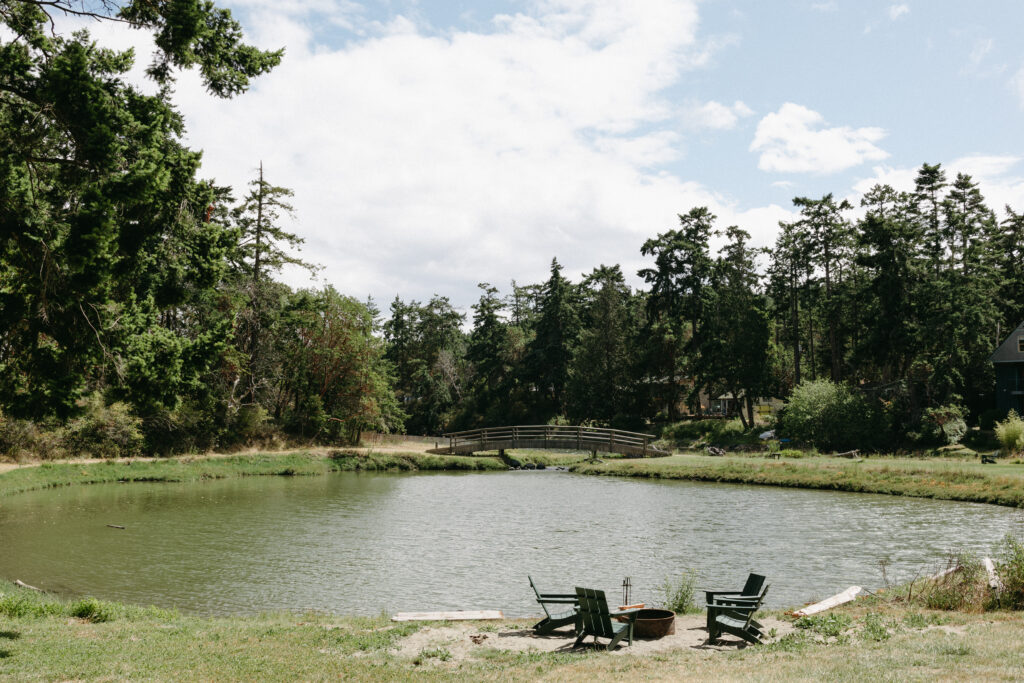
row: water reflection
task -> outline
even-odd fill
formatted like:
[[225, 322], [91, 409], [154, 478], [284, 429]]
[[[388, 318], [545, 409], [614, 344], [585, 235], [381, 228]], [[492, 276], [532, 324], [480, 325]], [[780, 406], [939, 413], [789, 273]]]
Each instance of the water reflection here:
[[832, 594], [854, 583], [873, 588], [881, 583], [880, 562], [887, 561], [890, 580], [904, 580], [941, 564], [949, 549], [965, 548], [986, 554], [1007, 531], [1024, 536], [1024, 517], [1019, 511], [991, 506], [882, 496], [758, 487], [587, 477], [551, 471], [537, 472], [396, 475], [352, 474], [304, 478], [267, 477], [206, 482], [199, 485], [117, 484], [57, 489], [14, 496], [0, 502], [0, 575], [76, 595], [83, 594], [204, 613], [240, 613], [279, 609], [302, 609], [365, 614], [402, 610], [498, 608], [513, 616], [535, 613], [525, 575], [552, 591], [588, 584], [617, 593], [624, 576], [631, 576], [636, 600], [653, 601], [660, 581], [687, 566], [700, 571], [701, 585], [726, 586], [742, 581], [749, 569], [769, 575], [773, 605], [793, 605]]

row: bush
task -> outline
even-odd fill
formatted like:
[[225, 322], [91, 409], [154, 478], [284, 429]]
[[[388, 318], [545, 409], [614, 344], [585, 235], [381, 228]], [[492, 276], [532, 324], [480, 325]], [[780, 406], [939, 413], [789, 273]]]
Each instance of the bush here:
[[886, 431], [883, 416], [877, 406], [846, 385], [834, 383], [826, 379], [812, 381], [805, 381], [795, 388], [784, 408], [779, 413], [776, 432], [779, 436], [810, 444], [821, 450], [836, 451], [857, 449], [864, 450], [874, 450], [886, 442]]
[[272, 436], [274, 430], [267, 412], [261, 405], [243, 405], [230, 420], [225, 435], [225, 441], [233, 445], [253, 445], [263, 442]]
[[927, 608], [941, 610], [980, 611], [985, 608], [988, 596], [987, 574], [979, 558], [972, 553], [962, 552], [950, 556], [947, 566], [947, 573], [936, 579], [929, 579], [920, 595]]
[[763, 429], [744, 430], [740, 420], [707, 419], [705, 420], [689, 420], [668, 424], [663, 427], [660, 434], [660, 439], [666, 439], [683, 448], [699, 448], [710, 445], [728, 449], [740, 445], [761, 445], [757, 434]]
[[140, 419], [130, 414], [128, 406], [119, 402], [106, 406], [100, 394], [96, 393], [79, 403], [84, 409], [84, 414], [70, 422], [64, 434], [63, 442], [68, 451], [75, 455], [90, 457], [110, 458], [135, 456], [141, 453], [143, 438]]
[[63, 457], [64, 453], [62, 442], [63, 435], [61, 430], [56, 427], [49, 429], [44, 425], [40, 425], [27, 420], [9, 418], [0, 414], [0, 460], [5, 459], [19, 461], [33, 457], [44, 459]]
[[1004, 421], [996, 423], [995, 428], [996, 436], [1005, 452], [1008, 455], [1024, 451], [1024, 421], [1015, 411], [1011, 410]]
[[998, 559], [997, 566], [997, 572], [1003, 584], [995, 599], [995, 604], [1003, 609], [1024, 610], [1024, 543], [1008, 533], [997, 547], [996, 554]]
[[685, 569], [676, 580], [667, 577], [659, 588], [662, 599], [661, 606], [678, 614], [683, 614], [699, 612], [700, 608], [694, 603], [694, 594], [696, 589], [697, 571], [690, 569]]
[[86, 597], [68, 605], [68, 612], [71, 616], [96, 623], [102, 623], [114, 620], [115, 615], [111, 605], [103, 603], [92, 597]]
[[223, 430], [224, 412], [220, 406], [212, 405], [205, 406], [192, 401], [183, 401], [173, 410], [161, 410], [144, 420], [143, 427], [145, 434], [147, 452], [162, 455], [168, 455], [174, 453], [199, 453], [208, 451], [217, 447]]
[[921, 423], [921, 437], [929, 445], [951, 445], [958, 444], [967, 432], [967, 426], [962, 408], [953, 404], [926, 409], [922, 416]]

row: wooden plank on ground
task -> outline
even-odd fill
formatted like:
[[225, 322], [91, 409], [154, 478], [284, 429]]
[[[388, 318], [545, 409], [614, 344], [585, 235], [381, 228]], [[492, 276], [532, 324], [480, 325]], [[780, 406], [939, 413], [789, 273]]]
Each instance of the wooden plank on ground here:
[[861, 592], [862, 588], [858, 586], [852, 586], [838, 594], [817, 603], [808, 606], [794, 612], [795, 616], [807, 616], [827, 610], [837, 606], [854, 600], [857, 594]]
[[460, 610], [456, 611], [414, 612], [396, 613], [391, 620], [397, 622], [409, 621], [466, 620], [499, 620], [505, 618], [500, 610]]

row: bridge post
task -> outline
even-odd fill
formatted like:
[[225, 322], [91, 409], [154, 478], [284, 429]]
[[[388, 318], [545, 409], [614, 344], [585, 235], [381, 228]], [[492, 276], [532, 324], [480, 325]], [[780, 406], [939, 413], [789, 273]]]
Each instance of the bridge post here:
[[643, 457], [646, 457], [647, 455], [648, 437], [644, 435], [643, 440]]
[[577, 426], [577, 450], [581, 449], [582, 426]]
[[488, 450], [487, 447], [488, 435], [488, 431], [485, 427], [485, 429], [483, 429], [483, 442], [484, 448], [481, 450]]
[[609, 453], [614, 452], [615, 438], [615, 434], [614, 430], [611, 430], [609, 436]]

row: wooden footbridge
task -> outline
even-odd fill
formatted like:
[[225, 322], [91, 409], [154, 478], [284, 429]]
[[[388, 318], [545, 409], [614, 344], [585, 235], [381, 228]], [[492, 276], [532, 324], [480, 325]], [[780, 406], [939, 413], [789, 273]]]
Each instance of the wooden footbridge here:
[[524, 425], [486, 428], [443, 434], [450, 441], [448, 446], [433, 449], [427, 452], [438, 454], [471, 455], [478, 452], [498, 450], [503, 456], [503, 451], [513, 449], [537, 449], [588, 450], [595, 454], [599, 452], [615, 453], [635, 457], [663, 457], [671, 454], [650, 444], [656, 439], [653, 435], [603, 428], [576, 426]]

